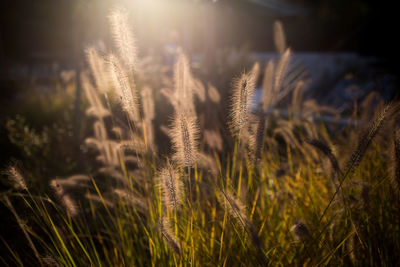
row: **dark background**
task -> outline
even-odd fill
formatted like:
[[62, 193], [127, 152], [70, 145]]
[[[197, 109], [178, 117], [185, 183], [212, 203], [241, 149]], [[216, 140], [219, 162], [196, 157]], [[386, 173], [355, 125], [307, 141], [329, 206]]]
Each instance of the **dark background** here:
[[[277, 7], [274, 3], [283, 1], [257, 1], [221, 0], [214, 3], [207, 1], [159, 1], [164, 3], [158, 13], [154, 13], [154, 7], [143, 7], [139, 1], [132, 0], [128, 1], [120, 1], [133, 15], [138, 14], [132, 23], [139, 27], [135, 29], [141, 40], [140, 46], [148, 48], [161, 43], [171, 29], [179, 31], [181, 38], [192, 40], [184, 44], [195, 52], [204, 49], [204, 42], [211, 42], [218, 47], [232, 46], [239, 47], [246, 45], [257, 51], [270, 51], [274, 49], [272, 39], [272, 22], [278, 18], [284, 23], [288, 43], [296, 51], [353, 51], [366, 55], [380, 56], [392, 61], [397, 55], [397, 10], [392, 1], [348, 0], [313, 0], [291, 1], [282, 7]], [[0, 4], [0, 62], [23, 62], [31, 60], [50, 60], [70, 61], [75, 51], [81, 49], [84, 43], [99, 39], [106, 40], [108, 29], [106, 15], [109, 9], [115, 2], [108, 1], [50, 0], [25, 1], [21, 0], [3, 0]], [[155, 21], [154, 16], [158, 16], [158, 23], [153, 23], [146, 28], [141, 22]], [[154, 6], [159, 5], [157, 0]], [[192, 38], [196, 34], [196, 40]]]

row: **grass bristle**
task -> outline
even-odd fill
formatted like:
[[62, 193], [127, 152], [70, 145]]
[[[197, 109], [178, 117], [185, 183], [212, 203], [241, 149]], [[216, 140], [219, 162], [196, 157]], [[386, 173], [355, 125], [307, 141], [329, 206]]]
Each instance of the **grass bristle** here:
[[113, 9], [109, 15], [109, 20], [111, 28], [112, 35], [120, 57], [128, 68], [130, 73], [134, 71], [136, 67], [137, 63], [137, 54], [136, 41], [128, 19], [128, 12], [123, 8], [119, 7]]
[[223, 190], [222, 190], [219, 198], [222, 204], [227, 208], [228, 212], [233, 218], [237, 219], [241, 226], [242, 227], [247, 228], [249, 224], [249, 221], [246, 214], [246, 208], [242, 202], [238, 199], [231, 193], [227, 191]]
[[247, 73], [243, 73], [239, 79], [235, 83], [234, 90], [232, 98], [231, 113], [231, 121], [230, 125], [232, 130], [235, 134], [238, 133], [247, 125], [249, 117], [249, 108], [252, 103], [254, 95], [255, 87], [259, 69], [258, 64], [256, 64], [253, 68], [251, 72]]
[[95, 89], [92, 85], [89, 79], [86, 75], [82, 75], [81, 77], [82, 85], [83, 88], [87, 99], [88, 99], [90, 106], [88, 110], [87, 109], [87, 114], [91, 116], [94, 116], [100, 119], [108, 116], [112, 114], [104, 107], [98, 94]]
[[92, 45], [91, 45], [86, 48], [86, 54], [87, 60], [89, 64], [90, 70], [93, 76], [95, 83], [96, 87], [99, 91], [103, 93], [107, 93], [109, 89], [108, 83], [107, 79], [108, 75], [107, 69], [106, 62], [99, 53], [96, 48]]
[[347, 164], [347, 172], [351, 172], [358, 167], [367, 149], [378, 132], [382, 127], [387, 118], [387, 115], [390, 114], [390, 109], [393, 107], [389, 103], [378, 115], [375, 119], [365, 131], [361, 134], [359, 138], [357, 147], [351, 156]]
[[276, 48], [278, 52], [282, 54], [286, 49], [286, 40], [283, 28], [281, 21], [276, 21], [274, 24], [274, 39]]
[[285, 52], [282, 55], [276, 67], [274, 79], [274, 92], [275, 94], [281, 91], [283, 81], [287, 72], [290, 61], [291, 56], [291, 52], [290, 48], [287, 48]]
[[274, 62], [271, 60], [269, 60], [265, 69], [264, 73], [264, 77], [262, 85], [263, 93], [262, 101], [263, 109], [264, 112], [267, 112], [268, 110], [273, 104], [276, 97], [274, 90]]
[[174, 84], [175, 88], [174, 93], [174, 101], [176, 101], [176, 105], [175, 109], [179, 108], [184, 109], [193, 114], [194, 112], [193, 94], [194, 84], [193, 78], [190, 69], [190, 65], [188, 57], [184, 54], [182, 50], [178, 50], [178, 57], [176, 62], [174, 66]]
[[71, 217], [77, 216], [79, 212], [77, 206], [75, 202], [70, 196], [70, 195], [66, 193], [64, 189], [60, 183], [58, 178], [51, 180], [50, 185], [53, 189], [56, 195], [60, 201], [63, 206]]
[[166, 218], [162, 218], [158, 223], [158, 228], [161, 235], [164, 240], [169, 248], [176, 254], [179, 255], [181, 254], [181, 248], [178, 242], [178, 240], [171, 228], [170, 224]]
[[199, 132], [196, 120], [193, 116], [191, 116], [185, 111], [178, 110], [175, 115], [173, 122], [172, 129], [172, 141], [175, 152], [173, 158], [180, 166], [185, 167], [189, 167], [194, 165], [196, 161], [198, 148], [198, 138]]
[[123, 110], [129, 115], [130, 119], [137, 123], [141, 122], [140, 121], [140, 116], [139, 112], [137, 94], [136, 89], [134, 84], [130, 82], [128, 75], [123, 67], [120, 63], [119, 59], [114, 55], [110, 54], [108, 58], [109, 66], [110, 76], [113, 82], [113, 84], [117, 91]]
[[14, 188], [17, 190], [28, 190], [28, 188], [27, 186], [24, 178], [20, 171], [16, 165], [10, 165], [6, 170], [5, 174], [8, 176], [9, 180]]
[[172, 164], [168, 161], [165, 167], [160, 171], [159, 176], [159, 182], [162, 190], [164, 203], [167, 206], [174, 209], [178, 207], [182, 203], [182, 198], [183, 182], [181, 181], [179, 173], [175, 169]]

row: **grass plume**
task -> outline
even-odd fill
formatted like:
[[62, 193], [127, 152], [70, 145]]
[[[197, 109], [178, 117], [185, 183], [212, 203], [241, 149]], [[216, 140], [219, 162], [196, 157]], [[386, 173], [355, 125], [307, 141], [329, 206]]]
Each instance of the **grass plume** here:
[[351, 156], [347, 164], [347, 173], [352, 172], [360, 163], [367, 149], [378, 132], [382, 127], [387, 118], [387, 116], [391, 114], [393, 106], [389, 103], [376, 117], [367, 129], [361, 134], [359, 138], [357, 147]]
[[163, 198], [165, 205], [171, 208], [176, 209], [181, 202], [182, 196], [183, 184], [178, 173], [170, 162], [168, 161], [165, 167], [160, 171], [159, 176], [159, 181], [163, 194]]
[[283, 28], [281, 21], [275, 21], [274, 26], [274, 39], [276, 48], [278, 52], [282, 54], [285, 52], [286, 48], [286, 40]]
[[109, 15], [109, 20], [111, 28], [112, 35], [120, 57], [128, 68], [128, 72], [131, 73], [135, 70], [137, 62], [137, 54], [136, 41], [128, 20], [128, 12], [124, 9], [119, 7], [114, 9], [113, 9]]
[[17, 166], [15, 165], [16, 164], [8, 166], [8, 167], [5, 172], [5, 173], [8, 177], [14, 189], [19, 190], [28, 190], [28, 188], [27, 186], [24, 178]]
[[99, 53], [96, 48], [92, 45], [91, 45], [86, 48], [86, 55], [89, 66], [95, 82], [96, 88], [101, 92], [105, 93], [107, 92], [109, 88], [107, 78], [108, 76], [106, 62]]
[[178, 50], [178, 57], [176, 62], [174, 66], [174, 77], [173, 75], [175, 91], [174, 92], [174, 99], [179, 108], [184, 109], [190, 112], [190, 113], [194, 113], [193, 91], [194, 87], [194, 83], [192, 75], [190, 69], [190, 65], [188, 57], [184, 54], [182, 50]]
[[262, 85], [263, 91], [262, 101], [263, 109], [264, 113], [265, 111], [266, 113], [273, 103], [274, 99], [276, 98], [273, 85], [274, 85], [274, 62], [271, 60], [269, 60], [265, 69], [264, 73], [264, 77]]
[[71, 195], [67, 194], [62, 186], [59, 182], [58, 178], [51, 180], [50, 185], [53, 189], [56, 195], [59, 199], [61, 203], [71, 217], [75, 217], [78, 213], [78, 209], [75, 202], [74, 201], [70, 196]]
[[178, 239], [173, 232], [170, 224], [167, 220], [166, 218], [162, 218], [158, 223], [158, 228], [161, 235], [164, 240], [169, 248], [176, 254], [179, 255], [181, 254], [181, 248], [179, 244]]
[[232, 95], [231, 114], [231, 120], [230, 124], [231, 128], [234, 133], [238, 133], [247, 125], [249, 117], [249, 108], [252, 103], [256, 84], [256, 80], [258, 75], [259, 67], [257, 62], [249, 73], [243, 73], [239, 79], [235, 81], [233, 96]]
[[283, 81], [287, 72], [291, 56], [291, 52], [290, 48], [287, 48], [285, 52], [282, 55], [276, 67], [274, 81], [274, 93], [276, 94], [281, 90]]
[[123, 109], [129, 116], [132, 121], [139, 123], [140, 121], [140, 117], [138, 103], [137, 94], [135, 85], [131, 84], [130, 80], [126, 72], [123, 67], [120, 63], [119, 59], [114, 55], [110, 54], [108, 58], [110, 75], [112, 79], [114, 87], [116, 88]]
[[178, 110], [175, 115], [173, 122], [172, 129], [172, 141], [175, 153], [173, 159], [177, 162], [183, 167], [189, 167], [194, 165], [196, 161], [198, 148], [198, 138], [199, 132], [197, 123], [195, 117], [191, 116], [184, 111]]

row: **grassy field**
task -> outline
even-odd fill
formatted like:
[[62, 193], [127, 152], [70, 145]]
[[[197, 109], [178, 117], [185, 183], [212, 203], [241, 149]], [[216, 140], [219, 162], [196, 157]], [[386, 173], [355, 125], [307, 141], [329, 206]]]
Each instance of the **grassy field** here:
[[[1, 242], [7, 251], [0, 258], [3, 266], [279, 266], [352, 266], [395, 266], [400, 264], [400, 133], [397, 126], [399, 105], [395, 103], [379, 103], [375, 112], [370, 109], [374, 96], [367, 97], [348, 117], [355, 125], [326, 125], [317, 118], [326, 113], [341, 118], [335, 110], [319, 105], [315, 100], [303, 99], [303, 91], [309, 81], [294, 75], [290, 59], [293, 52], [286, 45], [283, 27], [278, 21], [274, 28], [279, 59], [265, 64], [256, 63], [236, 77], [231, 77], [232, 88], [226, 92], [206, 80], [197, 78], [184, 51], [178, 49], [173, 67], [153, 65], [152, 60], [137, 58], [134, 34], [128, 26], [125, 10], [115, 9], [109, 15], [115, 46], [110, 50], [92, 45], [85, 50], [89, 69], [81, 74], [80, 79], [85, 98], [80, 131], [75, 136], [71, 117], [64, 117], [64, 131], [45, 130], [39, 133], [30, 130], [27, 121], [18, 117], [8, 121], [7, 128], [10, 140], [32, 156], [28, 167], [12, 164], [4, 170], [3, 180], [10, 185], [0, 193], [0, 198], [7, 212], [10, 234], [2, 231]], [[63, 178], [42, 177], [42, 166], [58, 166], [61, 174], [72, 168], [84, 165], [81, 173]], [[85, 151], [84, 157], [70, 159], [69, 146], [77, 141]], [[66, 108], [59, 99], [68, 101], [69, 97], [53, 95], [48, 108]], [[254, 93], [258, 84], [262, 85], [263, 95], [260, 103], [254, 103]], [[287, 112], [283, 115], [273, 110], [281, 104]], [[55, 137], [62, 146], [48, 146]], [[51, 155], [64, 155], [61, 160]], [[59, 133], [54, 137], [48, 131]]]

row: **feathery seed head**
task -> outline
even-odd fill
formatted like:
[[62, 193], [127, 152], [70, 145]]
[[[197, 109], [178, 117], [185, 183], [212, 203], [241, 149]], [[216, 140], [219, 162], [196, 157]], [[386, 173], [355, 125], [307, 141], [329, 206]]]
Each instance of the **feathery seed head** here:
[[177, 109], [175, 116], [172, 127], [172, 141], [175, 152], [174, 159], [177, 162], [183, 167], [193, 166], [196, 161], [198, 148], [198, 140], [199, 132], [197, 123], [195, 117], [190, 115], [186, 112]]
[[53, 189], [55, 192], [61, 203], [68, 212], [72, 218], [78, 214], [78, 210], [76, 204], [71, 197], [67, 194], [66, 193], [61, 184], [58, 178], [56, 178], [50, 181], [50, 185]]
[[158, 229], [160, 233], [170, 249], [175, 253], [179, 255], [180, 255], [180, 253], [181, 249], [176, 236], [175, 235], [172, 230], [171, 227], [170, 223], [168, 222], [166, 218], [161, 218], [161, 219], [158, 223]]
[[226, 206], [229, 214], [234, 218], [236, 218], [240, 223], [242, 227], [247, 227], [249, 223], [249, 221], [246, 216], [246, 209], [243, 203], [232, 194], [230, 192], [222, 190], [219, 195], [219, 200], [221, 204]]
[[279, 21], [275, 21], [274, 26], [274, 40], [277, 51], [282, 54], [285, 51], [286, 47], [286, 40], [284, 32], [282, 23], [278, 20]]
[[304, 81], [302, 80], [297, 81], [297, 82], [293, 91], [292, 98], [292, 104], [291, 108], [292, 112], [292, 116], [297, 117], [295, 116], [300, 116], [300, 115], [302, 111], [302, 106], [304, 105], [303, 100], [303, 95]]
[[128, 76], [123, 67], [116, 56], [111, 53], [108, 58], [109, 68], [110, 74], [113, 84], [117, 91], [118, 96], [119, 95], [122, 107], [127, 114], [129, 115], [132, 120], [136, 122], [140, 122], [138, 103], [136, 88], [133, 83], [131, 84]]
[[132, 73], [135, 69], [137, 62], [137, 52], [136, 41], [132, 30], [129, 24], [128, 17], [128, 13], [125, 9], [121, 8], [114, 8], [109, 15], [109, 21], [115, 45], [118, 50], [120, 58], [123, 59], [124, 64], [128, 67], [129, 73]]
[[13, 186], [16, 190], [28, 190], [25, 180], [22, 175], [18, 168], [14, 165], [10, 165], [6, 170], [5, 172]]
[[268, 110], [273, 104], [276, 97], [274, 93], [273, 84], [274, 86], [274, 62], [271, 60], [268, 62], [264, 72], [264, 77], [262, 86], [263, 90], [263, 95], [262, 99], [263, 107], [264, 112], [268, 111]]
[[258, 79], [260, 72], [260, 66], [259, 62], [255, 62], [252, 67], [250, 71], [250, 75], [251, 77], [249, 78], [253, 80], [250, 82], [254, 83], [254, 86], [258, 85], [257, 84]]
[[258, 254], [257, 256], [259, 261], [263, 263], [267, 262], [264, 254], [262, 251], [262, 241], [257, 232], [252, 222], [247, 218], [246, 213], [246, 209], [243, 203], [237, 198], [232, 194], [226, 191], [222, 190], [219, 195], [218, 199], [222, 205], [226, 205], [229, 214], [239, 222], [241, 227], [249, 234], [250, 240], [257, 250]]
[[65, 194], [62, 198], [61, 200], [64, 206], [68, 212], [71, 217], [73, 217], [77, 215], [78, 214], [78, 210], [75, 202], [69, 195]]
[[86, 75], [81, 75], [81, 78], [82, 86], [84, 90], [87, 99], [88, 99], [90, 106], [88, 110], [86, 111], [88, 115], [90, 115], [94, 116], [98, 118], [102, 118], [110, 115], [110, 112], [105, 108], [104, 107], [97, 92], [96, 91], [93, 87], [89, 79]]
[[177, 206], [181, 203], [183, 183], [180, 179], [179, 174], [175, 169], [172, 164], [168, 161], [167, 165], [160, 171], [159, 176], [159, 182], [162, 190], [164, 203], [169, 207], [173, 208], [177, 208]]
[[358, 167], [367, 149], [374, 138], [382, 127], [388, 116], [392, 110], [391, 111], [392, 106], [389, 103], [378, 115], [366, 130], [360, 136], [356, 150], [353, 153], [347, 164], [348, 170], [347, 172], [351, 172]]
[[107, 75], [108, 75], [105, 61], [99, 54], [96, 48], [92, 45], [90, 45], [85, 49], [87, 59], [92, 75], [93, 75], [96, 87], [101, 92], [105, 93], [107, 92], [109, 88], [107, 82]]
[[115, 166], [119, 165], [119, 159], [118, 150], [120, 147], [118, 143], [113, 140], [109, 140], [107, 133], [103, 120], [99, 120], [94, 123], [93, 127], [94, 129], [94, 133], [96, 138], [87, 138], [85, 141], [86, 144], [95, 146], [101, 154], [101, 160], [106, 164]]
[[281, 91], [283, 82], [289, 66], [291, 56], [291, 52], [290, 48], [287, 48], [285, 52], [282, 55], [276, 67], [274, 81], [274, 94], [278, 94]]
[[64, 206], [68, 212], [71, 217], [78, 215], [78, 209], [74, 200], [68, 195], [64, 195], [61, 200]]
[[242, 76], [236, 81], [234, 91], [232, 98], [231, 113], [231, 128], [234, 133], [238, 133], [247, 124], [249, 116], [249, 108], [252, 103], [255, 89], [257, 74], [259, 67], [257, 67], [258, 63], [256, 63], [251, 72], [242, 74]]
[[184, 109], [189, 111], [190, 113], [194, 113], [193, 91], [195, 83], [192, 75], [190, 69], [190, 65], [189, 60], [185, 54], [180, 50], [178, 52], [178, 58], [174, 66], [174, 84], [175, 88], [174, 93], [174, 99], [177, 105]]
[[62, 197], [60, 196], [64, 195], [64, 190], [61, 185], [58, 178], [56, 178], [50, 181], [50, 185], [53, 189], [55, 192], [57, 196]]

